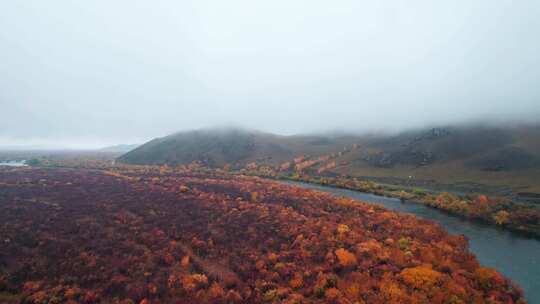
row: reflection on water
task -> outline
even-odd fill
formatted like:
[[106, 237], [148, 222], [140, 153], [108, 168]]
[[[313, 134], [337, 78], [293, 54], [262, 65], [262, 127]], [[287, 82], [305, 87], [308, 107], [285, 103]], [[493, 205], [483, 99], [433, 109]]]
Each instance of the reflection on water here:
[[398, 199], [390, 198], [343, 189], [293, 182], [288, 183], [332, 193], [336, 195], [348, 197], [370, 203], [377, 203], [389, 209], [412, 214], [427, 219], [435, 221], [451, 233], [465, 235], [469, 240], [471, 250], [476, 256], [482, 265], [495, 268], [521, 286], [529, 303], [540, 303], [540, 241], [533, 239], [489, 225], [472, 222], [446, 214], [437, 210], [420, 204], [408, 203], [401, 204]]

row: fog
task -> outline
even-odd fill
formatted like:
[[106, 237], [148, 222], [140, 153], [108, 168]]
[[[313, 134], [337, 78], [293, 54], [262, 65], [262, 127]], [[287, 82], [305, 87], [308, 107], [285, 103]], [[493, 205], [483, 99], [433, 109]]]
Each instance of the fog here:
[[94, 147], [118, 143], [136, 143], [177, 131], [211, 126], [232, 125], [284, 134], [341, 130], [360, 132], [376, 130], [391, 131], [433, 125], [472, 122], [538, 122], [540, 114], [540, 0], [377, 1], [317, 1], [313, 0], [231, 1], [59, 1], [0, 1], [0, 146], [34, 145], [38, 146]]

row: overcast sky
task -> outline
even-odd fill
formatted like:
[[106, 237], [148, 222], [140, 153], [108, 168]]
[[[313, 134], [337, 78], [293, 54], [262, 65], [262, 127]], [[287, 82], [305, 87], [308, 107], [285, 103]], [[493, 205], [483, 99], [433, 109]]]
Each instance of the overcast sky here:
[[116, 1], [26, 0], [0, 1], [0, 145], [27, 145], [89, 147], [119, 143], [136, 143], [177, 131], [217, 125], [234, 125], [285, 134], [343, 129], [356, 131], [397, 129], [467, 121], [540, 120], [540, 0], [373, 1], [349, 0], [332, 1], [290, 0], [255, 1], [251, 0]]

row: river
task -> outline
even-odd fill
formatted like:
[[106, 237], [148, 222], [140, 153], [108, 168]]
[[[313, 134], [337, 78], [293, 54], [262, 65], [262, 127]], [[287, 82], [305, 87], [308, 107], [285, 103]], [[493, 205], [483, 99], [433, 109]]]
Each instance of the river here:
[[20, 167], [27, 166], [26, 161], [11, 161], [7, 160], [9, 161], [0, 161], [0, 166], [18, 167]]
[[417, 203], [401, 203], [399, 199], [385, 197], [348, 190], [297, 182], [286, 182], [308, 188], [329, 192], [335, 195], [348, 197], [370, 203], [378, 204], [395, 211], [413, 214], [419, 217], [431, 220], [437, 223], [453, 234], [463, 234], [469, 239], [470, 249], [476, 256], [482, 265], [495, 268], [523, 288], [528, 303], [540, 303], [540, 241], [530, 238], [490, 225], [468, 221], [458, 217], [452, 216], [438, 210]]

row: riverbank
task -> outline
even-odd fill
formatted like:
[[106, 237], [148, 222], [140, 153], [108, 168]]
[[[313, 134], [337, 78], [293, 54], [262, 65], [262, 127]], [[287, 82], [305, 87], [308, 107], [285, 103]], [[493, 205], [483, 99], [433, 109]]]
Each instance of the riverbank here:
[[251, 175], [274, 179], [296, 181], [351, 190], [388, 197], [397, 198], [401, 200], [425, 205], [468, 220], [483, 222], [532, 237], [540, 239], [540, 209], [535, 206], [515, 203], [505, 197], [491, 197], [481, 194], [470, 194], [460, 195], [447, 192], [438, 192], [415, 188], [408, 188], [392, 185], [385, 185], [354, 178], [301, 175], [293, 173], [268, 174], [264, 172], [249, 170], [241, 170], [235, 173]]
[[527, 300], [529, 304], [540, 303], [540, 245], [539, 241], [497, 226], [477, 221], [471, 221], [464, 218], [451, 215], [423, 204], [403, 203], [398, 199], [329, 186], [325, 186], [289, 181], [281, 181], [284, 183], [325, 192], [342, 197], [350, 198], [372, 204], [380, 205], [390, 210], [411, 214], [424, 219], [428, 219], [438, 224], [452, 234], [464, 235], [468, 239], [471, 252], [476, 256], [482, 265], [497, 269], [524, 289]]

